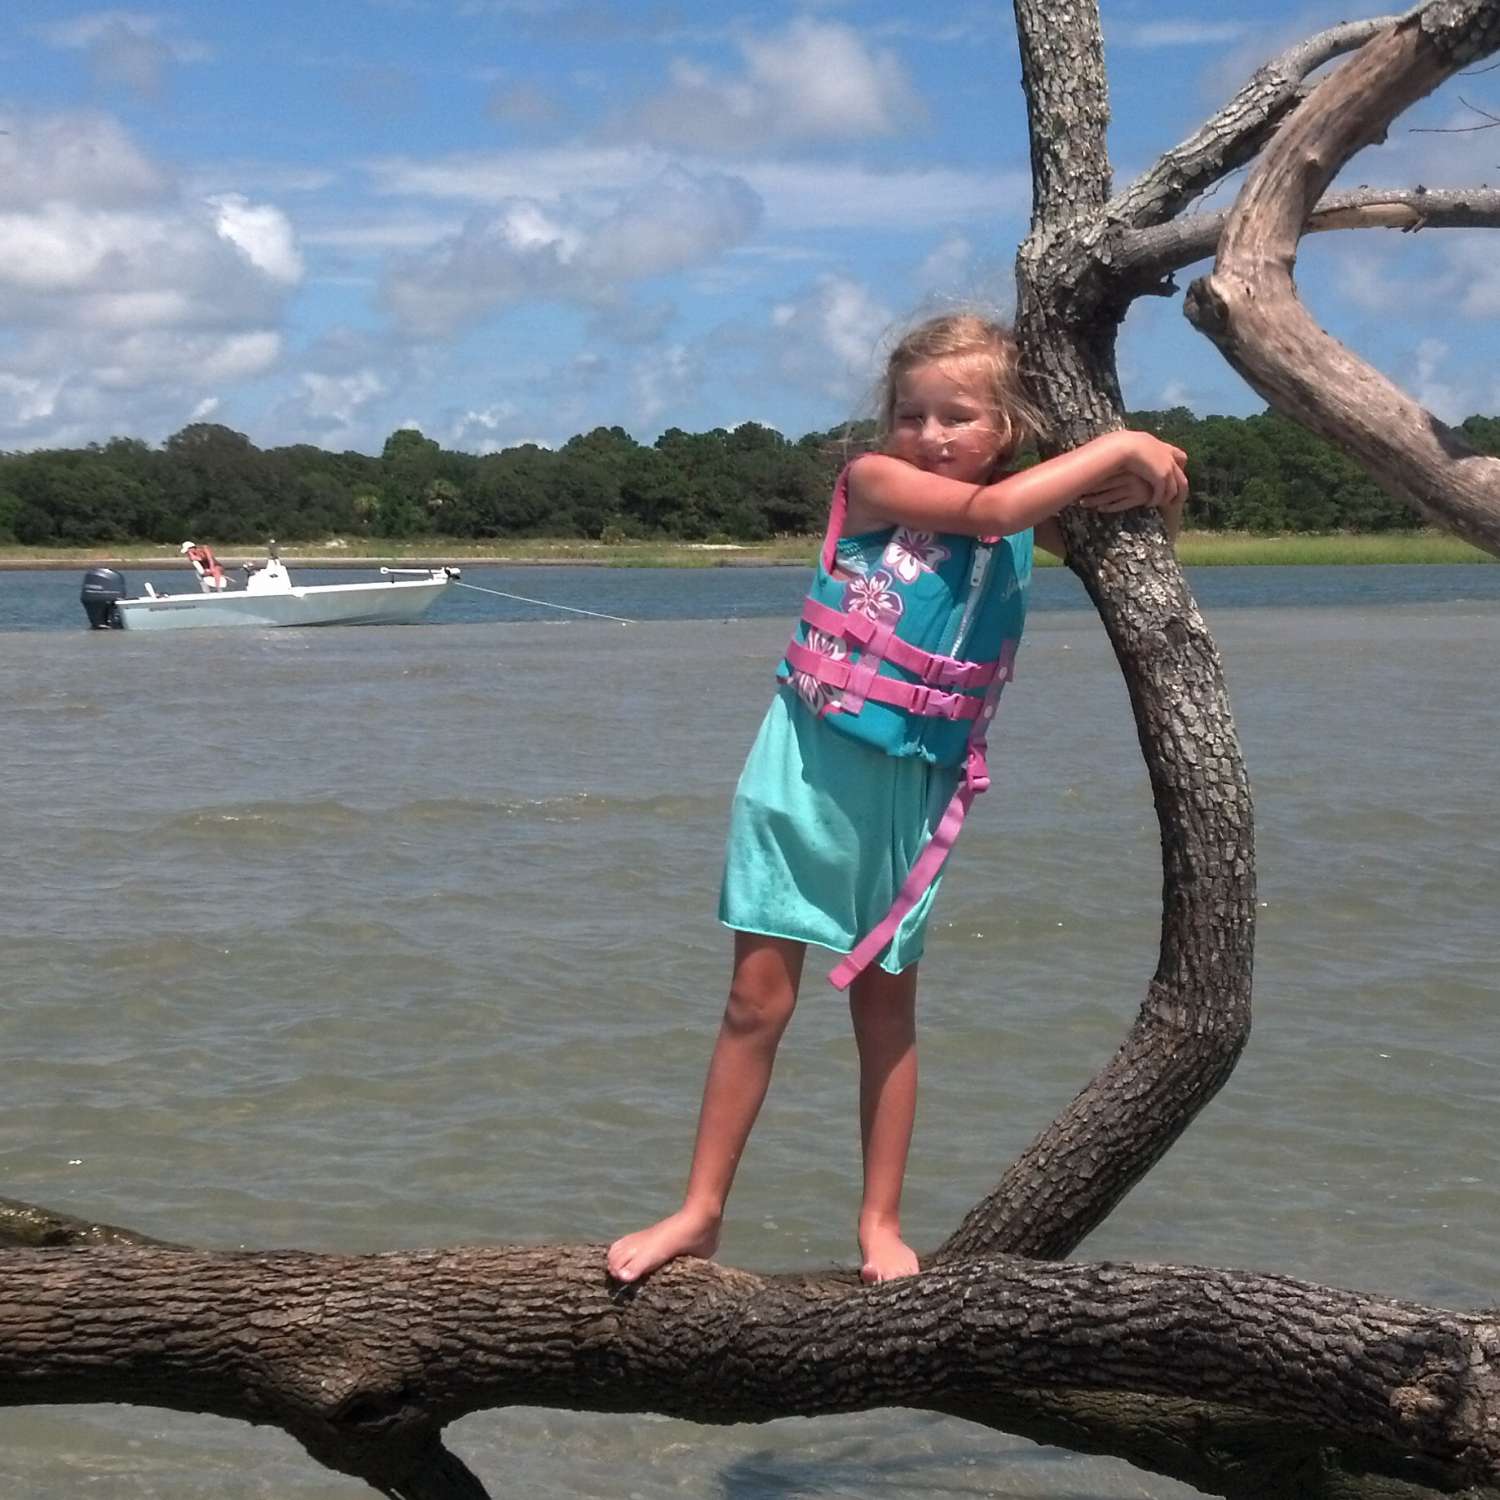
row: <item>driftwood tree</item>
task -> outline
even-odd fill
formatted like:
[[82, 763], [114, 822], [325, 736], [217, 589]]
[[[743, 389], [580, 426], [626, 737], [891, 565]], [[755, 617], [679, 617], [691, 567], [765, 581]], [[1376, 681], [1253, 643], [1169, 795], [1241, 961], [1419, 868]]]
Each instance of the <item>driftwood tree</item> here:
[[[1127, 682], [1160, 819], [1164, 914], [1158, 967], [1121, 1049], [911, 1279], [870, 1289], [848, 1276], [762, 1276], [699, 1261], [677, 1262], [625, 1293], [608, 1285], [598, 1244], [357, 1256], [200, 1253], [0, 1202], [8, 1251], [0, 1257], [0, 1403], [136, 1402], [280, 1425], [316, 1459], [393, 1497], [482, 1497], [484, 1486], [441, 1442], [443, 1426], [469, 1411], [512, 1404], [669, 1413], [715, 1424], [901, 1405], [942, 1412], [1081, 1450], [1110, 1453], [1222, 1495], [1383, 1496], [1500, 1491], [1500, 1318], [1396, 1303], [1274, 1277], [1200, 1268], [1069, 1263], [1065, 1257], [1167, 1149], [1228, 1076], [1248, 1035], [1254, 903], [1251, 803], [1214, 647], [1154, 518], [1065, 517], [1073, 566], [1097, 605]], [[1169, 290], [1172, 273], [1218, 249], [1216, 269], [1189, 292], [1187, 313], [1270, 403], [1344, 446], [1429, 517], [1500, 553], [1500, 461], [1474, 456], [1453, 434], [1317, 328], [1298, 303], [1290, 275], [1299, 235], [1311, 229], [1500, 223], [1500, 192], [1324, 191], [1344, 160], [1449, 75], [1500, 46], [1500, 0], [1434, 0], [1409, 15], [1338, 26], [1264, 66], [1220, 113], [1122, 192], [1112, 192], [1104, 139], [1108, 105], [1095, 0], [1016, 0], [1035, 175], [1034, 221], [1019, 257], [1020, 329], [1060, 443], [1074, 444], [1120, 422], [1114, 339], [1132, 299]], [[1232, 212], [1187, 215], [1197, 196], [1247, 162], [1255, 167]], [[1313, 86], [1311, 72], [1349, 52], [1353, 57]]]

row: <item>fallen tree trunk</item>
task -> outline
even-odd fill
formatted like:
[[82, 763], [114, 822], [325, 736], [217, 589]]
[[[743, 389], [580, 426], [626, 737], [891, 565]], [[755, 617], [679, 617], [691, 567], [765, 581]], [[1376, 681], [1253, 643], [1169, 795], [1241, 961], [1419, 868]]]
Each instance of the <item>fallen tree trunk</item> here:
[[472, 1411], [515, 1404], [668, 1414], [718, 1424], [906, 1405], [1010, 1426], [1008, 1399], [1036, 1390], [1144, 1394], [1232, 1405], [1292, 1428], [1384, 1454], [1391, 1469], [1411, 1458], [1448, 1484], [1500, 1484], [1500, 1326], [1492, 1317], [1458, 1314], [1251, 1273], [1184, 1267], [1038, 1262], [1000, 1256], [868, 1289], [850, 1281], [758, 1276], [689, 1259], [624, 1292], [605, 1277], [601, 1245], [451, 1250], [352, 1257], [119, 1249], [15, 1252], [0, 1258], [0, 1404], [131, 1401], [282, 1426], [323, 1463], [395, 1494], [429, 1493], [436, 1472], [455, 1482], [452, 1455], [438, 1463], [441, 1427]]

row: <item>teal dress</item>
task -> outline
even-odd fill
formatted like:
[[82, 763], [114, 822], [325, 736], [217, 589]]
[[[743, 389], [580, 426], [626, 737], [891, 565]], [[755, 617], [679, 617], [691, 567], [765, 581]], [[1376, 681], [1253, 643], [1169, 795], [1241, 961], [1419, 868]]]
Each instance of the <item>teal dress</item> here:
[[[784, 684], [771, 704], [750, 751], [733, 800], [718, 917], [731, 929], [810, 943], [847, 955], [888, 913], [912, 865], [930, 839], [957, 786], [960, 770], [913, 757], [892, 755], [832, 730], [801, 702], [793, 685]], [[896, 974], [922, 957], [927, 920], [941, 881], [941, 874], [903, 921], [879, 960], [882, 968]], [[859, 574], [876, 565], [892, 533], [889, 528], [842, 539], [838, 545], [840, 563]]]

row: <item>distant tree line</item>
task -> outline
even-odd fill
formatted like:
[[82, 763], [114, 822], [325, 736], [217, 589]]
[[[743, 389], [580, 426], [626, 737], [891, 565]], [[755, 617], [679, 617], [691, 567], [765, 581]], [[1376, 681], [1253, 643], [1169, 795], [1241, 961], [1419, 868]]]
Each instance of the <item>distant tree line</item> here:
[[[537, 535], [605, 539], [755, 540], [822, 527], [832, 480], [841, 462], [871, 442], [871, 423], [791, 439], [754, 422], [692, 435], [674, 427], [645, 447], [616, 425], [576, 436], [556, 450], [528, 444], [485, 455], [445, 450], [413, 428], [394, 431], [378, 457], [301, 445], [263, 450], [226, 426], [190, 424], [157, 447], [126, 437], [77, 449], [0, 454], [0, 542], [39, 545], [129, 543], [306, 541], [340, 537], [491, 539]], [[1194, 496], [1190, 524], [1200, 528], [1253, 531], [1379, 531], [1413, 527], [1416, 518], [1339, 452], [1277, 414], [1199, 418], [1180, 407], [1129, 418], [1188, 451]], [[1500, 455], [1500, 418], [1475, 416], [1462, 423], [1463, 435], [1480, 450]]]

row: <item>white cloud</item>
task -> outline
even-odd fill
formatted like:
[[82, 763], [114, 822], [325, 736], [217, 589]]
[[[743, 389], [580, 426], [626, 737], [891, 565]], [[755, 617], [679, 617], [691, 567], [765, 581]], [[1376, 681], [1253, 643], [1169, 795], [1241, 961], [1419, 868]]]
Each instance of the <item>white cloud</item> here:
[[882, 348], [896, 330], [894, 311], [876, 298], [866, 286], [848, 277], [832, 275], [823, 277], [797, 297], [772, 308], [768, 319], [767, 360], [778, 379], [817, 393], [850, 409], [865, 399], [874, 388]]
[[[196, 381], [210, 383], [231, 383], [264, 373], [275, 363], [281, 352], [282, 340], [278, 331], [256, 330], [222, 337], [200, 353], [196, 361]], [[152, 380], [157, 377], [156, 361], [152, 361], [148, 367]]]
[[739, 39], [743, 70], [728, 76], [680, 59], [672, 64], [672, 87], [634, 108], [624, 125], [646, 139], [666, 145], [737, 153], [783, 142], [838, 141], [887, 136], [923, 120], [926, 113], [896, 53], [871, 49], [851, 26], [802, 16], [779, 32]]
[[391, 265], [383, 290], [385, 302], [404, 329], [442, 337], [499, 308], [523, 300], [568, 300], [599, 307], [611, 306], [631, 283], [710, 261], [747, 236], [759, 220], [760, 206], [754, 194], [738, 179], [671, 167], [604, 206], [598, 197], [544, 202], [519, 197], [471, 219], [460, 232], [423, 252], [400, 259]]
[[31, 33], [52, 46], [65, 49], [83, 50], [105, 43], [123, 34], [162, 39], [162, 44], [174, 60], [181, 62], [208, 61], [214, 54], [213, 48], [200, 41], [186, 38], [163, 36], [169, 24], [167, 18], [157, 13], [109, 9], [89, 13], [58, 22], [42, 23], [30, 28]]
[[631, 391], [638, 420], [645, 425], [654, 425], [660, 416], [686, 399], [701, 382], [701, 359], [684, 344], [674, 343], [660, 349], [635, 364], [631, 377]]
[[22, 377], [0, 370], [0, 419], [8, 412], [10, 422], [22, 426], [51, 418], [56, 411], [63, 384], [62, 380], [39, 377]]
[[1426, 338], [1418, 343], [1414, 358], [1414, 375], [1411, 392], [1415, 399], [1444, 422], [1455, 424], [1477, 409], [1477, 392], [1469, 383], [1446, 376], [1443, 370], [1451, 351], [1446, 343], [1436, 338]]
[[387, 386], [377, 371], [367, 368], [346, 374], [334, 375], [308, 371], [298, 377], [302, 393], [300, 404], [304, 413], [318, 426], [331, 426], [341, 429], [351, 428], [367, 404], [387, 393]]
[[85, 14], [63, 20], [37, 24], [30, 29], [31, 33], [51, 46], [65, 49], [82, 50], [108, 37], [121, 27], [142, 34], [152, 34], [158, 29], [160, 18], [147, 13], [118, 10], [105, 10]]
[[736, 170], [764, 200], [768, 227], [783, 229], [874, 229], [898, 230], [999, 219], [1007, 215], [1024, 215], [1029, 208], [1032, 188], [1028, 172], [982, 172], [942, 167], [880, 171], [843, 164], [803, 163], [766, 161], [741, 164]]
[[560, 147], [541, 150], [456, 153], [426, 161], [405, 157], [376, 158], [364, 164], [378, 194], [456, 200], [476, 204], [497, 204], [518, 196], [545, 202], [590, 193], [614, 194], [661, 171], [668, 162], [662, 155], [619, 147]]
[[200, 61], [212, 55], [211, 49], [199, 42], [164, 35], [164, 18], [159, 14], [109, 9], [30, 27], [31, 33], [52, 47], [86, 52], [95, 77], [106, 85], [123, 87], [149, 99], [162, 93], [169, 67], [175, 63]]
[[[809, 392], [832, 421], [870, 406], [884, 345], [897, 330], [894, 314], [865, 284], [846, 276], [824, 276], [787, 299], [766, 307], [761, 322], [730, 320], [694, 338], [677, 340], [630, 355], [629, 392], [635, 429], [703, 425], [704, 391], [734, 392], [766, 416], [757, 419], [778, 426], [768, 407], [783, 403], [788, 414], [800, 407]], [[723, 424], [715, 414], [706, 425]]]
[[227, 214], [220, 205], [183, 201], [141, 214], [96, 208], [84, 203], [54, 202], [32, 211], [0, 214], [0, 315], [15, 323], [71, 323], [85, 330], [99, 320], [116, 329], [165, 323], [222, 325], [275, 312], [287, 288], [301, 277], [289, 227], [274, 208], [244, 204]]
[[17, 119], [13, 136], [0, 136], [0, 202], [0, 320], [13, 335], [0, 353], [0, 445], [48, 444], [71, 440], [80, 427], [91, 439], [125, 427], [155, 429], [181, 422], [222, 386], [265, 374], [282, 358], [281, 322], [289, 293], [302, 279], [302, 265], [290, 224], [277, 208], [230, 193], [211, 201], [186, 195], [138, 149], [116, 122], [94, 115]]
[[595, 273], [611, 284], [632, 281], [704, 263], [741, 241], [757, 226], [762, 214], [762, 203], [741, 179], [716, 173], [696, 175], [681, 168], [672, 168], [625, 199], [600, 226], [584, 253]]
[[963, 234], [951, 234], [935, 246], [919, 265], [916, 275], [917, 284], [925, 289], [952, 293], [964, 284], [970, 272], [974, 256], [974, 243]]
[[1403, 306], [1410, 293], [1410, 286], [1403, 286], [1400, 276], [1392, 274], [1393, 264], [1388, 254], [1377, 244], [1369, 244], [1373, 231], [1356, 231], [1339, 242], [1334, 258], [1338, 273], [1329, 280], [1339, 298], [1365, 313], [1380, 317], [1388, 316], [1391, 309]]
[[1184, 381], [1175, 378], [1169, 380], [1162, 386], [1157, 399], [1160, 409], [1170, 409], [1176, 407], [1185, 407], [1195, 410], [1199, 408], [1199, 399], [1194, 388]]
[[453, 216], [422, 216], [358, 222], [302, 230], [299, 238], [303, 244], [355, 251], [370, 251], [424, 248], [456, 234], [462, 229], [462, 220]]
[[0, 111], [0, 209], [33, 209], [50, 202], [83, 201], [95, 208], [126, 207], [141, 208], [170, 196], [175, 189], [168, 174], [146, 158], [116, 121], [98, 114], [32, 115]]
[[483, 408], [466, 410], [454, 417], [448, 425], [446, 447], [483, 454], [497, 452], [511, 444], [507, 436], [520, 416], [520, 409], [514, 402], [501, 401]]
[[[1031, 182], [1027, 171], [977, 171], [939, 166], [878, 170], [845, 162], [764, 160], [737, 161], [733, 173], [761, 198], [768, 227], [790, 231], [869, 228], [894, 230], [1021, 218], [1030, 210]], [[703, 176], [721, 171], [711, 160], [687, 154], [673, 157], [650, 149], [561, 147], [539, 150], [453, 154], [428, 161], [387, 157], [365, 164], [379, 194], [497, 205], [516, 197], [544, 203], [560, 200], [607, 203], [676, 169]]]
[[296, 246], [290, 223], [279, 210], [269, 205], [251, 203], [239, 194], [226, 194], [206, 201], [218, 212], [215, 227], [220, 236], [236, 245], [253, 266], [275, 282], [292, 285], [300, 281], [304, 272], [303, 262]]
[[[1500, 264], [1494, 230], [1483, 230], [1468, 234], [1455, 234], [1452, 239], [1444, 238], [1443, 245], [1449, 276], [1441, 292], [1463, 318], [1473, 320], [1500, 319]], [[1497, 330], [1491, 329], [1480, 335], [1488, 340], [1491, 350], [1495, 345]]]

